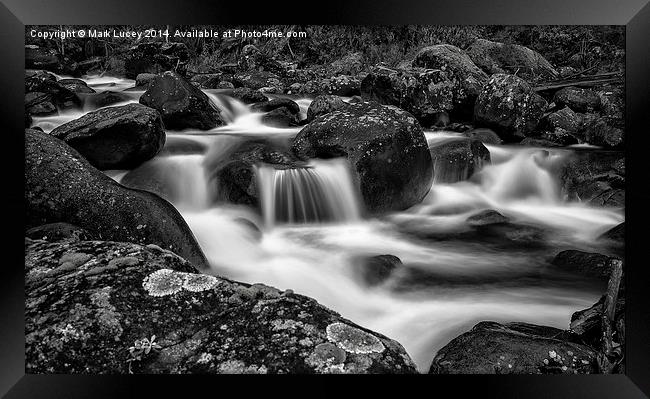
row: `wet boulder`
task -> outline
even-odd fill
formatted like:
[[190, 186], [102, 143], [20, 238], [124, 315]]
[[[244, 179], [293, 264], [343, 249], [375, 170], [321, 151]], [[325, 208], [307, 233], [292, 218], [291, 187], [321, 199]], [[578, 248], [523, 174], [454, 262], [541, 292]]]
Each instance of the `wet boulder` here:
[[542, 97], [535, 93], [530, 85], [524, 80], [512, 75], [502, 74], [492, 75], [477, 98], [474, 109], [474, 118], [477, 123], [494, 129], [502, 139], [511, 141], [524, 138], [533, 134], [547, 106], [547, 102]]
[[503, 141], [493, 130], [485, 128], [473, 128], [475, 129], [470, 129], [463, 132], [465, 136], [471, 139], [475, 139], [480, 141], [485, 144], [490, 144], [497, 145], [502, 144]]
[[454, 116], [464, 117], [470, 114], [478, 92], [473, 80], [469, 86], [467, 82], [459, 80], [451, 71], [445, 71], [438, 69], [412, 68], [400, 69], [391, 69], [379, 66], [373, 69], [363, 80], [361, 84], [361, 97], [367, 101], [374, 101], [386, 105], [394, 105], [407, 111], [413, 115], [426, 127], [433, 125], [437, 115], [442, 112], [447, 112]]
[[126, 188], [93, 167], [76, 150], [52, 136], [33, 130], [26, 130], [25, 135], [25, 223], [26, 229], [50, 223], [66, 222], [86, 230], [98, 239], [156, 245], [173, 251], [189, 260], [198, 268], [208, 268], [208, 263], [191, 231], [177, 210], [167, 202], [148, 192]]
[[83, 80], [79, 79], [60, 79], [58, 82], [60, 85], [75, 93], [81, 93], [86, 94], [91, 93], [95, 93], [95, 90], [89, 87]]
[[500, 213], [494, 210], [489, 209], [477, 213], [472, 215], [466, 219], [466, 223], [470, 226], [482, 226], [496, 224], [508, 223], [511, 220]]
[[128, 169], [134, 167], [155, 156], [161, 149], [165, 142], [165, 133], [163, 124], [160, 114], [154, 109], [135, 103], [122, 106], [105, 108], [90, 112], [77, 119], [64, 124], [54, 129], [50, 134], [55, 137], [62, 140], [78, 151], [94, 166], [100, 169]]
[[429, 370], [429, 374], [589, 374], [598, 372], [597, 360], [597, 352], [587, 346], [571, 342], [567, 338], [567, 333], [557, 328], [521, 323], [510, 323], [502, 324], [484, 321], [477, 324], [469, 331], [458, 336], [438, 351]]
[[148, 89], [140, 98], [140, 103], [157, 110], [161, 113], [166, 129], [179, 130], [193, 128], [207, 130], [224, 124], [218, 109], [203, 92], [181, 76], [170, 71], [157, 76], [149, 85]]
[[478, 171], [486, 164], [490, 163], [490, 154], [486, 147], [478, 140], [462, 138], [462, 139], [449, 141], [429, 148], [433, 163], [434, 179], [434, 183], [453, 183], [469, 179], [474, 173]]
[[26, 240], [25, 255], [26, 309], [25, 339], [26, 371], [30, 373], [155, 374], [237, 374], [412, 373], [416, 373], [415, 365], [401, 345], [387, 337], [359, 326], [307, 297], [260, 284], [249, 285], [214, 276], [197, 273], [193, 265], [172, 252], [155, 247], [119, 242], [89, 241], [65, 244]]
[[150, 42], [146, 43], [141, 43], [129, 48], [124, 57], [124, 66], [127, 78], [134, 79], [141, 73], [159, 74], [168, 71], [174, 71], [181, 75], [185, 75], [189, 58], [189, 52], [187, 47], [184, 43], [174, 42]]
[[402, 266], [402, 261], [397, 257], [393, 255], [376, 255], [378, 256], [364, 257], [356, 260], [355, 263], [358, 262], [359, 274], [364, 283], [370, 286], [376, 286], [386, 281], [396, 269]]
[[363, 200], [369, 212], [382, 212], [405, 209], [420, 202], [429, 191], [433, 176], [431, 157], [421, 126], [412, 115], [395, 107], [382, 105], [375, 103], [358, 103], [316, 118], [298, 133], [293, 142], [292, 151], [302, 159], [319, 158], [325, 159], [343, 157], [349, 161], [355, 182], [360, 191]]
[[572, 154], [559, 169], [558, 174], [563, 194], [568, 200], [584, 202], [596, 206], [623, 207], [625, 203], [625, 181], [624, 156], [623, 152], [605, 151], [585, 151]]
[[269, 126], [281, 128], [291, 127], [300, 125], [299, 114], [291, 112], [288, 108], [284, 107], [280, 107], [272, 110], [262, 116], [262, 123]]
[[508, 44], [490, 41], [485, 39], [478, 39], [467, 48], [466, 52], [469, 58], [480, 68], [488, 74], [516, 74], [530, 80], [545, 80], [557, 78], [558, 74], [554, 67], [540, 54], [529, 48], [515, 44]]
[[565, 87], [556, 92], [553, 97], [553, 102], [560, 107], [568, 107], [573, 111], [582, 113], [591, 112], [601, 109], [601, 100], [599, 95], [595, 91], [588, 89], [573, 87]]
[[236, 88], [230, 92], [227, 93], [227, 95], [240, 101], [246, 104], [250, 104], [262, 102], [270, 100], [264, 94], [259, 91], [244, 87], [239, 87], [241, 88]]
[[317, 117], [337, 110], [343, 108], [347, 105], [339, 96], [329, 95], [322, 95], [315, 98], [310, 104], [307, 113], [307, 121], [310, 122]]
[[298, 104], [294, 101], [290, 99], [286, 98], [278, 98], [267, 101], [264, 101], [253, 104], [250, 107], [251, 111], [258, 112], [269, 112], [281, 108], [286, 108], [289, 112], [293, 114], [297, 114], [300, 112], [300, 108]]
[[620, 259], [597, 253], [592, 253], [576, 250], [566, 250], [557, 254], [551, 263], [555, 266], [568, 272], [581, 274], [592, 277], [598, 278], [604, 281], [607, 281], [616, 263], [621, 261]]
[[155, 79], [156, 75], [157, 74], [151, 73], [141, 73], [137, 75], [135, 79], [136, 83], [136, 87], [141, 89], [146, 90], [151, 82]]

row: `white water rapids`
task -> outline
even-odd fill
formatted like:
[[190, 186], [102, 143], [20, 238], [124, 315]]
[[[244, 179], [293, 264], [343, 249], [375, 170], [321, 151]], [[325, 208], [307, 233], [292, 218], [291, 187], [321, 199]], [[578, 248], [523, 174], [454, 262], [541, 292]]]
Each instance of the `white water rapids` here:
[[[300, 128], [283, 129], [262, 125], [261, 114], [251, 113], [245, 105], [215, 91], [206, 92], [221, 112], [228, 125], [207, 131], [168, 132], [168, 137], [180, 137], [208, 146], [207, 152], [190, 155], [159, 155], [148, 163], [159, 181], [173, 192], [173, 202], [188, 223], [217, 274], [249, 283], [259, 282], [309, 296], [360, 325], [387, 335], [401, 343], [423, 372], [427, 371], [435, 352], [456, 336], [482, 320], [517, 321], [567, 328], [572, 312], [591, 306], [605, 290], [601, 283], [562, 274], [548, 266], [549, 258], [561, 250], [571, 248], [597, 251], [596, 236], [625, 220], [621, 209], [598, 208], [563, 200], [553, 169], [571, 150], [487, 145], [492, 161], [469, 180], [452, 184], [434, 184], [422, 203], [407, 210], [377, 218], [366, 215], [355, 193], [345, 161], [313, 161], [307, 169], [276, 169], [261, 164], [257, 167], [257, 176], [261, 199], [261, 213], [249, 207], [214, 203], [209, 200], [205, 167], [207, 154], [217, 157], [226, 137], [237, 140], [252, 136], [291, 139]], [[494, 209], [516, 222], [526, 223], [551, 232], [547, 244], [553, 248], [498, 248], [484, 243], [450, 239], [435, 241], [420, 239], [404, 233], [404, 226], [442, 233], [450, 233], [467, 230], [466, 217], [484, 209]], [[358, 257], [393, 254], [404, 262], [384, 284], [371, 287], [363, 283], [358, 271]], [[52, 117], [34, 118], [34, 124], [47, 131], [90, 110], [81, 110]], [[123, 79], [85, 78], [91, 87], [108, 90], [126, 85]], [[456, 139], [459, 134], [426, 132], [428, 143]], [[106, 171], [119, 182], [127, 171]], [[310, 100], [300, 99], [299, 103], [304, 112]], [[134, 102], [142, 92], [132, 92]]]

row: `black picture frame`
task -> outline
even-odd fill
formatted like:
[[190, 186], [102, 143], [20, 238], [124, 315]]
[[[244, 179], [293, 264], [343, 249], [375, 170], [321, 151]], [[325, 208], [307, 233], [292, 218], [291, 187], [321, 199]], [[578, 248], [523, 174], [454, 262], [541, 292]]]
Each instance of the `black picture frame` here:
[[[650, 274], [644, 250], [650, 192], [646, 165], [650, 118], [650, 4], [647, 0], [628, 0], [623, 3], [610, 0], [558, 0], [534, 1], [501, 0], [490, 1], [448, 0], [353, 1], [303, 2], [289, 1], [254, 4], [249, 2], [154, 0], [122, 2], [115, 0], [3, 0], [0, 10], [0, 34], [2, 92], [0, 112], [3, 123], [3, 152], [5, 229], [0, 299], [0, 393], [9, 398], [147, 397], [168, 394], [189, 396], [197, 389], [205, 389], [213, 395], [224, 395], [234, 389], [245, 395], [289, 392], [307, 396], [315, 392], [338, 394], [350, 390], [341, 386], [343, 377], [361, 394], [393, 388], [403, 396], [411, 389], [420, 388], [424, 394], [445, 397], [448, 392], [456, 396], [512, 398], [561, 397], [582, 398], [642, 398], [650, 394], [650, 298]], [[536, 376], [437, 376], [425, 375], [406, 377], [389, 376], [347, 377], [264, 376], [254, 381], [242, 376], [143, 376], [25, 375], [23, 238], [15, 232], [24, 227], [23, 173], [19, 165], [24, 165], [23, 121], [24, 26], [36, 24], [134, 24], [139, 25], [190, 24], [353, 24], [510, 25], [581, 24], [626, 25], [626, 160], [628, 172], [626, 182], [626, 375]]]

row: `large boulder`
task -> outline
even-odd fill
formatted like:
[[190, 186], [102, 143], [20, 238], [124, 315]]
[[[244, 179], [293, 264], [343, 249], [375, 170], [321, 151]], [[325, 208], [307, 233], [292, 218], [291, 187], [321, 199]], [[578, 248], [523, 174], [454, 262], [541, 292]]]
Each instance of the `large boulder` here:
[[598, 206], [619, 207], [625, 207], [625, 179], [624, 156], [623, 152], [586, 151], [573, 153], [560, 168], [558, 174], [563, 194], [568, 200], [579, 201]]
[[177, 73], [168, 71], [157, 76], [149, 85], [147, 90], [140, 98], [140, 103], [155, 109], [161, 113], [166, 129], [179, 130], [193, 128], [207, 130], [224, 124], [218, 109], [203, 92]]
[[198, 273], [190, 263], [170, 251], [130, 243], [91, 241], [64, 244], [26, 239], [25, 258], [26, 306], [26, 371], [30, 373], [155, 374], [221, 374], [244, 373], [272, 374], [305, 373], [416, 373], [415, 365], [399, 343], [355, 324], [307, 297], [260, 284], [251, 285]]
[[542, 97], [535, 93], [530, 85], [524, 80], [512, 75], [502, 74], [494, 74], [488, 81], [477, 98], [474, 109], [474, 117], [477, 123], [492, 128], [505, 140], [521, 139], [530, 135], [534, 132], [547, 106], [547, 102]]
[[81, 94], [95, 93], [95, 90], [89, 87], [86, 82], [80, 79], [60, 79], [58, 82], [60, 85], [75, 93], [83, 93]]
[[512, 323], [502, 324], [484, 321], [477, 324], [469, 331], [458, 336], [438, 351], [429, 370], [430, 374], [587, 374], [598, 372], [597, 352], [585, 345], [570, 342], [565, 331], [555, 328], [522, 323]]
[[543, 117], [540, 122], [539, 127], [543, 132], [542, 137], [546, 139], [562, 145], [567, 145], [576, 144], [580, 142], [584, 142], [584, 137], [580, 130], [583, 123], [583, 119], [582, 115], [575, 112], [568, 107], [565, 107], [557, 111], [548, 114]]
[[580, 134], [587, 143], [608, 149], [623, 149], [624, 141], [624, 131], [621, 129], [610, 125], [606, 119], [596, 114], [587, 114], [583, 117], [580, 129]]
[[601, 106], [601, 98], [595, 91], [588, 89], [573, 87], [565, 87], [556, 92], [553, 97], [553, 102], [558, 106], [562, 107], [566, 106], [576, 112], [584, 113], [599, 110]]
[[622, 261], [618, 258], [596, 253], [592, 253], [576, 250], [566, 250], [557, 254], [552, 261], [553, 265], [568, 272], [575, 273], [597, 278], [608, 282], [609, 276], [617, 263]]
[[523, 46], [515, 44], [508, 44], [490, 41], [485, 39], [478, 39], [468, 47], [466, 51], [467, 54], [475, 64], [489, 74], [503, 73], [516, 74], [525, 78], [533, 80], [557, 78], [558, 74], [552, 65], [540, 54], [533, 50]]
[[307, 121], [310, 122], [317, 117], [337, 110], [343, 108], [347, 105], [339, 96], [331, 95], [322, 95], [315, 98], [310, 104], [307, 111]]
[[478, 171], [486, 164], [490, 163], [490, 153], [480, 140], [466, 138], [454, 140], [430, 147], [431, 156], [433, 163], [434, 179], [434, 183], [453, 183], [469, 179], [474, 173]]
[[48, 223], [66, 222], [85, 229], [99, 239], [157, 245], [175, 252], [192, 262], [198, 268], [208, 268], [208, 263], [192, 233], [182, 217], [174, 207], [157, 196], [144, 191], [127, 189], [93, 167], [75, 150], [60, 140], [39, 131], [26, 130], [25, 138], [25, 230]]
[[254, 104], [250, 106], [251, 111], [265, 113], [262, 117], [262, 122], [267, 125], [277, 127], [285, 127], [296, 126], [299, 124], [300, 116], [300, 106], [295, 102], [287, 98], [277, 98], [269, 101], [265, 101]]
[[426, 127], [433, 125], [439, 113], [446, 112], [464, 116], [470, 112], [478, 92], [468, 91], [464, 82], [457, 79], [450, 72], [435, 69], [411, 68], [394, 70], [378, 66], [364, 78], [361, 84], [361, 97], [367, 101], [374, 101], [386, 105], [394, 105], [407, 111], [413, 115]]
[[86, 114], [79, 118], [55, 128], [50, 134], [55, 137], [64, 141], [79, 152], [94, 166], [100, 169], [130, 169], [154, 157], [162, 148], [165, 142], [165, 133], [162, 118], [156, 110], [139, 104], [134, 103], [122, 106], [103, 108]]
[[135, 79], [138, 74], [144, 73], [159, 74], [166, 71], [172, 70], [182, 75], [185, 75], [189, 58], [189, 52], [185, 43], [171, 42], [151, 42], [137, 44], [129, 49], [124, 58], [124, 68], [126, 72], [126, 78]]
[[359, 189], [367, 209], [372, 212], [383, 212], [391, 210], [402, 210], [419, 203], [429, 191], [433, 176], [431, 158], [422, 129], [416, 119], [410, 114], [395, 107], [381, 105], [374, 103], [358, 103], [332, 112], [317, 118], [300, 131], [293, 141], [292, 149], [300, 158], [330, 158], [345, 157], [350, 163], [354, 179]]

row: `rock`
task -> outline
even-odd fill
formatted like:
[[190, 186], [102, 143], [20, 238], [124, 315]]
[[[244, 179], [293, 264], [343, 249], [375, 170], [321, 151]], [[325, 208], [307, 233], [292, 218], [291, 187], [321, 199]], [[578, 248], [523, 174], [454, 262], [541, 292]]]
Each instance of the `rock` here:
[[429, 374], [589, 374], [598, 372], [597, 352], [587, 346], [568, 341], [565, 337], [566, 333], [559, 329], [523, 323], [512, 323], [502, 324], [484, 321], [477, 324], [469, 331], [460, 335], [439, 350], [432, 363]]
[[599, 235], [599, 239], [609, 240], [614, 242], [620, 245], [620, 246], [624, 246], [625, 238], [625, 223], [623, 222], [612, 228], [607, 231], [600, 236]]
[[354, 180], [360, 191], [363, 200], [369, 212], [380, 212], [405, 209], [420, 202], [429, 191], [433, 176], [431, 157], [428, 150], [426, 140], [419, 124], [410, 114], [395, 107], [381, 105], [374, 103], [358, 103], [316, 118], [300, 131], [293, 141], [292, 149], [301, 159], [346, 157], [351, 166]]
[[470, 114], [475, 100], [479, 92], [474, 80], [467, 82], [458, 78], [452, 70], [444, 71], [437, 69], [414, 68], [394, 70], [378, 66], [361, 82], [361, 97], [367, 101], [375, 101], [381, 104], [397, 106], [411, 113], [426, 127], [431, 126], [438, 113], [447, 112], [455, 117], [464, 118]]
[[592, 112], [601, 108], [601, 100], [598, 94], [592, 90], [588, 89], [573, 87], [565, 87], [556, 92], [553, 97], [553, 102], [560, 107], [569, 107], [572, 111], [583, 113]]
[[490, 164], [490, 154], [486, 147], [478, 140], [468, 139], [462, 139], [449, 141], [429, 148], [433, 163], [434, 179], [434, 183], [453, 183], [469, 179], [473, 174], [481, 169], [486, 164]]
[[500, 43], [482, 39], [478, 39], [468, 47], [466, 51], [470, 59], [479, 67], [488, 74], [500, 74], [504, 73], [513, 74], [532, 80], [554, 79], [558, 76], [557, 72], [549, 62], [541, 55], [535, 51], [521, 45]]
[[159, 74], [168, 71], [174, 71], [181, 75], [185, 75], [189, 58], [189, 52], [187, 47], [184, 43], [174, 42], [150, 42], [138, 44], [130, 48], [124, 57], [124, 66], [127, 78], [134, 79], [141, 73]]
[[567, 159], [558, 172], [563, 194], [569, 200], [580, 201], [596, 206], [624, 207], [625, 201], [625, 171], [620, 165], [624, 164], [624, 154], [620, 152], [585, 151], [576, 153]]
[[471, 226], [481, 226], [495, 224], [507, 223], [511, 220], [500, 213], [494, 210], [489, 209], [477, 213], [471, 216], [466, 219], [466, 223]]
[[561, 147], [564, 145], [556, 141], [547, 139], [539, 138], [527, 137], [522, 140], [519, 144], [524, 146], [537, 147]]
[[52, 242], [68, 240], [75, 241], [85, 241], [93, 239], [93, 235], [86, 230], [74, 225], [67, 223], [50, 223], [28, 229], [25, 233], [25, 237], [32, 239], [43, 240]]
[[140, 103], [155, 109], [161, 113], [166, 129], [179, 130], [191, 128], [207, 130], [224, 124], [218, 109], [212, 104], [206, 94], [176, 73], [168, 71], [156, 77], [149, 85], [148, 89], [140, 98]]
[[530, 135], [534, 132], [547, 106], [546, 100], [534, 92], [529, 84], [516, 76], [503, 74], [496, 74], [491, 77], [478, 96], [474, 109], [474, 117], [477, 122], [494, 129], [503, 140], [511, 140], [520, 139]]
[[133, 98], [124, 93], [109, 91], [103, 91], [105, 92], [89, 94], [83, 97], [83, 105], [89, 109], [95, 109], [104, 107], [128, 101]]
[[[606, 296], [602, 296], [598, 302], [591, 307], [574, 313], [571, 317], [569, 330], [572, 334], [577, 335], [575, 339], [588, 345], [595, 348], [602, 348], [602, 339], [603, 335], [602, 328], [603, 304]], [[619, 291], [619, 296], [615, 306], [614, 321], [613, 341], [620, 345], [624, 345], [625, 298], [621, 294], [625, 292]], [[622, 330], [619, 326], [623, 326]]]
[[212, 87], [207, 87], [205, 88], [224, 89], [233, 89], [235, 88], [234, 84], [228, 81], [221, 81]]
[[207, 150], [207, 146], [201, 142], [184, 137], [180, 136], [168, 136], [166, 139], [165, 145], [161, 151], [160, 150], [160, 155], [178, 155], [199, 154], [204, 154]]
[[286, 67], [280, 62], [266, 53], [260, 51], [255, 45], [247, 44], [242, 49], [238, 61], [238, 68], [243, 71], [249, 71], [253, 70], [258, 71], [266, 71], [277, 74], [282, 75], [286, 72]]
[[95, 56], [82, 61], [74, 62], [71, 66], [73, 76], [79, 76], [95, 74], [100, 74], [104, 71], [104, 66], [105, 58], [100, 56]]
[[258, 102], [268, 101], [268, 97], [259, 91], [244, 87], [242, 88], [236, 88], [231, 92], [227, 94], [227, 95], [240, 101], [245, 104], [260, 103]]
[[307, 113], [307, 121], [309, 122], [313, 121], [317, 117], [332, 112], [345, 107], [347, 105], [340, 97], [332, 95], [322, 95], [315, 98], [310, 104]]
[[64, 141], [79, 152], [94, 166], [100, 169], [128, 169], [136, 166], [147, 160], [152, 158], [158, 153], [165, 143], [165, 133], [163, 124], [160, 114], [155, 110], [136, 103], [122, 106], [104, 108], [96, 111], [90, 112], [79, 118], [55, 128], [50, 134], [55, 137]]
[[256, 90], [267, 88], [266, 92], [281, 93], [283, 92], [284, 88], [277, 75], [271, 72], [261, 71], [250, 71], [248, 72], [241, 72], [234, 75], [233, 82], [236, 87], [244, 87]]
[[24, 103], [27, 116], [28, 115], [32, 115], [39, 116], [55, 114], [57, 113], [57, 108], [53, 101], [52, 96], [46, 93], [36, 92], [25, 93], [25, 103]]
[[35, 69], [46, 70], [56, 72], [61, 72], [62, 70], [61, 62], [56, 51], [33, 45], [25, 45], [25, 68], [30, 69]]
[[[26, 373], [157, 374], [208, 374], [231, 373], [290, 374], [319, 373], [416, 373], [415, 365], [399, 343], [355, 324], [307, 297], [260, 284], [251, 285], [228, 280], [217, 276], [198, 274], [190, 263], [170, 252], [130, 243], [91, 241], [66, 244], [27, 240], [25, 253], [26, 308], [25, 313]], [[59, 259], [74, 255], [74, 261], [61, 266]]]
[[402, 266], [402, 261], [397, 257], [393, 255], [379, 255], [377, 256], [367, 257], [358, 259], [359, 265], [359, 273], [364, 283], [370, 286], [375, 286], [380, 284], [387, 280], [395, 269]]
[[93, 167], [75, 150], [56, 138], [35, 130], [26, 130], [25, 135], [25, 229], [45, 224], [63, 222], [75, 225], [86, 230], [98, 239], [157, 245], [175, 252], [192, 262], [196, 267], [204, 269], [208, 267], [208, 263], [191, 231], [177, 210], [167, 202], [152, 194], [143, 191], [127, 189]]
[[363, 56], [361, 52], [354, 52], [346, 55], [330, 64], [330, 69], [333, 75], [356, 75], [363, 71]]
[[586, 114], [583, 119], [583, 122], [580, 128], [580, 135], [584, 136], [584, 141], [590, 144], [610, 149], [622, 149], [624, 144], [624, 130], [610, 126], [605, 119], [597, 115], [591, 114]]
[[576, 113], [566, 106], [558, 111], [545, 115], [540, 122], [540, 129], [546, 130], [541, 137], [562, 145], [567, 145], [576, 144], [584, 141], [584, 136], [580, 133], [580, 129], [583, 122], [582, 116]]
[[77, 95], [67, 88], [58, 83], [53, 75], [46, 72], [39, 72], [28, 74], [25, 80], [25, 87], [26, 99], [25, 108], [28, 113], [33, 114], [38, 114], [55, 113], [58, 108], [62, 109], [79, 107], [81, 102]]
[[95, 93], [95, 90], [89, 87], [83, 80], [77, 79], [60, 79], [58, 82], [60, 85], [75, 93]]
[[328, 79], [324, 79], [321, 83], [324, 93], [340, 96], [352, 96], [360, 94], [361, 80], [352, 76], [340, 75], [338, 76], [334, 76]]
[[620, 262], [620, 259], [596, 253], [591, 253], [575, 250], [565, 250], [556, 255], [552, 262], [553, 265], [570, 272], [577, 273], [607, 281], [614, 266], [614, 262]]
[[294, 114], [285, 107], [281, 107], [273, 110], [269, 112], [262, 116], [262, 123], [269, 126], [281, 128], [297, 126], [299, 125], [298, 114]]
[[482, 87], [488, 79], [488, 75], [482, 71], [477, 66], [467, 54], [457, 47], [447, 44], [441, 44], [423, 48], [418, 51], [412, 64], [416, 67], [421, 67], [429, 69], [438, 69], [447, 72], [452, 80], [460, 82], [463, 89], [469, 93], [470, 97], [476, 98]]
[[287, 94], [296, 94], [300, 93], [302, 88], [303, 84], [299, 83], [294, 83], [290, 85], [287, 91]]
[[157, 75], [154, 73], [141, 73], [136, 76], [135, 82], [136, 80], [136, 87], [139, 87], [145, 90], [147, 89], [150, 83], [154, 80]]
[[478, 140], [485, 144], [489, 144], [500, 145], [503, 141], [493, 130], [485, 128], [476, 128], [465, 131], [464, 130], [464, 134], [469, 138]]
[[623, 88], [619, 86], [615, 86], [598, 92], [601, 102], [600, 113], [606, 121], [606, 122], [614, 127], [623, 129], [625, 126], [625, 94]]
[[300, 162], [297, 158], [278, 146], [266, 140], [247, 140], [235, 143], [223, 153], [223, 149], [213, 149], [217, 152], [214, 157], [210, 152], [206, 156], [205, 167], [209, 182], [214, 188], [213, 198], [218, 202], [225, 202], [255, 206], [259, 206], [259, 200], [255, 170], [255, 166], [261, 163], [290, 167]]
[[285, 98], [278, 98], [270, 100], [266, 100], [251, 105], [250, 110], [256, 112], [269, 112], [281, 108], [286, 108], [289, 112], [293, 114], [297, 114], [300, 112], [300, 108], [298, 104], [292, 100]]

